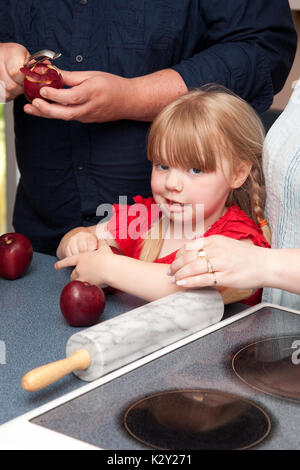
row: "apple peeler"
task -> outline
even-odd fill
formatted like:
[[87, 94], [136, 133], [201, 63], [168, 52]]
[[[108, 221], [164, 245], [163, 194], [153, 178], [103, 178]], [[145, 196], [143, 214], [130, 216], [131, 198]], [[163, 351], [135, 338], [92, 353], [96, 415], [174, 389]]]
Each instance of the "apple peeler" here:
[[29, 67], [30, 64], [34, 59], [35, 63], [42, 61], [46, 59], [54, 60], [60, 57], [61, 55], [61, 53], [56, 53], [53, 51], [47, 49], [43, 49], [31, 55], [28, 59], [24, 65], [24, 67]]

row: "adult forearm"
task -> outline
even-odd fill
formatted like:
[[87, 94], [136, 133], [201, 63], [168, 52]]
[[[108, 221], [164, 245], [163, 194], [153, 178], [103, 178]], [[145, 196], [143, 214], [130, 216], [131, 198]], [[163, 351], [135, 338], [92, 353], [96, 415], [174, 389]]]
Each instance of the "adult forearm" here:
[[263, 287], [271, 287], [289, 291], [300, 295], [300, 249], [272, 249], [270, 250], [266, 250], [265, 255], [265, 259], [266, 261], [264, 271]]
[[184, 81], [179, 73], [171, 69], [166, 69], [147, 75], [134, 78], [129, 81], [130, 105], [128, 109], [129, 114], [128, 118], [133, 120], [148, 121], [152, 121], [157, 114], [168, 104], [172, 101], [186, 93], [188, 90]]

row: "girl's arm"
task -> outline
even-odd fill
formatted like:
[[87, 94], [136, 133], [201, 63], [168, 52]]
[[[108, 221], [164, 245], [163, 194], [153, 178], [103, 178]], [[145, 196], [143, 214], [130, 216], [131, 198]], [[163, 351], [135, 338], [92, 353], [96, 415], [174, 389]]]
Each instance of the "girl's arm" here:
[[[111, 286], [148, 301], [152, 301], [182, 290], [176, 283], [170, 282], [170, 278], [167, 274], [169, 269], [169, 265], [163, 264], [146, 262], [123, 256], [119, 256], [119, 259], [114, 258], [114, 261], [111, 266], [110, 278], [107, 282]], [[228, 304], [246, 299], [252, 295], [253, 291], [249, 289], [217, 288], [223, 299], [224, 304]]]
[[[100, 242], [97, 251], [81, 253], [63, 259], [55, 264], [55, 269], [60, 269], [66, 267], [75, 266], [71, 276], [71, 280], [79, 280], [84, 281], [101, 286], [107, 285], [148, 301], [152, 301], [179, 291], [183, 289], [170, 279], [168, 275], [169, 265], [157, 263], [152, 263], [146, 262], [118, 254], [114, 254], [105, 242]], [[218, 288], [225, 304], [236, 302], [250, 296], [252, 292], [249, 290], [228, 289]]]
[[55, 269], [60, 269], [66, 267], [75, 266], [71, 276], [71, 280], [79, 280], [84, 281], [101, 286], [108, 285], [148, 301], [152, 301], [183, 289], [175, 284], [170, 283], [170, 279], [167, 275], [168, 265], [156, 263], [151, 263], [138, 260], [122, 255], [114, 254], [105, 242], [101, 242], [97, 251], [82, 253], [69, 257], [65, 258], [55, 264]]
[[[114, 254], [104, 241], [96, 251], [83, 253], [66, 258], [56, 263], [54, 268], [59, 269], [66, 267], [75, 266], [71, 276], [71, 280], [79, 280], [88, 282], [100, 286], [107, 285], [148, 301], [153, 301], [184, 289], [171, 282], [170, 278], [167, 274], [170, 265], [146, 262], [118, 254]], [[235, 302], [250, 296], [251, 292], [247, 290], [227, 289], [219, 289], [225, 304]]]
[[181, 290], [183, 290], [175, 284], [170, 283], [169, 275], [167, 276], [169, 265], [164, 264], [147, 262], [124, 256], [115, 255], [111, 263], [111, 268], [108, 273], [107, 278], [107, 283], [111, 286], [128, 293], [148, 301], [153, 301]]

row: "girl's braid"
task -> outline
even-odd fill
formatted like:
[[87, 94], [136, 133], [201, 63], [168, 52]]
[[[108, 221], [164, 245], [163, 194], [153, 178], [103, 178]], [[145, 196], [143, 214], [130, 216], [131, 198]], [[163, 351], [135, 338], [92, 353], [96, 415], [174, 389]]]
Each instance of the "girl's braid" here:
[[260, 168], [258, 164], [254, 164], [249, 175], [249, 181], [251, 185], [251, 190], [252, 208], [253, 216], [256, 220], [262, 229], [263, 234], [267, 241], [271, 244], [271, 232], [266, 222], [263, 209], [265, 201], [265, 189], [262, 184], [262, 173]]

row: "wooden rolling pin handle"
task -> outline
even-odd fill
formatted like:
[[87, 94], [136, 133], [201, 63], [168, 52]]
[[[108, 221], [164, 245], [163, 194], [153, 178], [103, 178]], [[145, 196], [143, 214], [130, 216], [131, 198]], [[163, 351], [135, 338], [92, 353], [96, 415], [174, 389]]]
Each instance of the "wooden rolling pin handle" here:
[[51, 384], [70, 373], [76, 370], [83, 370], [89, 367], [91, 363], [91, 359], [89, 354], [86, 350], [82, 349], [76, 351], [69, 357], [55, 362], [44, 365], [33, 370], [24, 375], [22, 379], [22, 386], [24, 390], [32, 392], [42, 389]]

